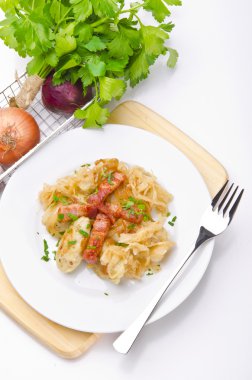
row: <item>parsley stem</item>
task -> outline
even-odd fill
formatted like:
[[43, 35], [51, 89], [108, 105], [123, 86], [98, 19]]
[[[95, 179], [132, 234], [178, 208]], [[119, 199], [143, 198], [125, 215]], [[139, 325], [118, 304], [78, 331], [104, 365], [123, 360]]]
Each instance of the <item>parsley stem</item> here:
[[72, 9], [70, 6], [69, 8], [63, 17], [60, 19], [55, 28], [55, 33], [57, 32], [59, 27], [62, 22], [66, 20], [66, 17], [68, 14]]
[[94, 78], [95, 92], [95, 100], [97, 103], [98, 99], [98, 92], [99, 94], [98, 89], [96, 78]]
[[89, 25], [92, 27], [96, 27], [100, 25], [101, 24], [105, 23], [109, 18], [107, 17], [105, 17]]
[[41, 78], [46, 78], [51, 71], [52, 69], [53, 68], [49, 65], [45, 64], [45, 66], [44, 64], [38, 72], [38, 76]]
[[135, 13], [134, 15], [137, 19], [141, 27], [143, 26], [143, 24], [140, 19]]
[[121, 14], [131, 12], [142, 7], [144, 4], [142, 3], [143, 4], [139, 4], [129, 9], [124, 10], [119, 13]]

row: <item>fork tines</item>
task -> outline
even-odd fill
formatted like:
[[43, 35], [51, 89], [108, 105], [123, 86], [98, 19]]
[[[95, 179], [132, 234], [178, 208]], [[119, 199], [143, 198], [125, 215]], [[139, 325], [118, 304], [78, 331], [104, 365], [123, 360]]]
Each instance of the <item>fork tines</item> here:
[[244, 190], [244, 189], [241, 190], [238, 196], [234, 202], [231, 208], [230, 207], [239, 187], [240, 186], [236, 186], [235, 190], [232, 191], [234, 184], [232, 184], [229, 188], [228, 183], [228, 179], [226, 182], [215, 196], [213, 199], [211, 204], [213, 209], [216, 209], [218, 206], [218, 212], [223, 211], [223, 217], [229, 209], [229, 216], [230, 220], [229, 223], [230, 223], [236, 211], [243, 194]]

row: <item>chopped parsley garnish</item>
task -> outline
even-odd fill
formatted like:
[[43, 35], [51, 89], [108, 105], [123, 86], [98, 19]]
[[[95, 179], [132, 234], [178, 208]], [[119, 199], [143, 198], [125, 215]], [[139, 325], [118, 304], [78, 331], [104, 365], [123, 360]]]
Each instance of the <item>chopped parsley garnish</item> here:
[[89, 237], [89, 234], [85, 231], [81, 229], [80, 228], [79, 233], [86, 238]]
[[106, 178], [108, 169], [106, 168], [108, 167], [103, 167], [102, 169], [101, 176], [104, 178]]
[[167, 212], [166, 216], [168, 217], [172, 214], [170, 212]]
[[127, 247], [129, 244], [124, 243], [120, 242], [115, 242], [115, 245], [118, 246]]
[[177, 220], [177, 216], [174, 216], [171, 221], [168, 221], [168, 224], [172, 226], [174, 226], [175, 221]]
[[96, 249], [96, 246], [92, 245], [88, 245], [87, 248], [88, 249], [93, 249], [91, 250]]
[[64, 205], [68, 205], [69, 203], [69, 198], [65, 196], [61, 196], [60, 198], [59, 196], [59, 202], [63, 204]]
[[109, 294], [105, 292], [104, 291], [104, 295], [109, 296]]
[[58, 233], [63, 236], [65, 232], [64, 231], [62, 231], [60, 232]]
[[134, 209], [129, 209], [128, 212], [129, 216], [132, 215], [133, 215], [137, 214]]
[[46, 256], [44, 254], [41, 258], [41, 260], [45, 260], [43, 261], [48, 262], [50, 260], [49, 256]]
[[138, 204], [138, 209], [143, 210], [147, 209], [146, 208], [146, 205], [144, 204]]
[[55, 203], [59, 202], [59, 198], [55, 193], [53, 196], [53, 199]]
[[49, 252], [48, 247], [49, 249], [47, 241], [45, 239], [43, 240], [44, 250], [44, 255], [40, 258], [46, 262], [48, 262], [50, 260], [49, 256]]
[[57, 203], [59, 202], [63, 204], [64, 205], [68, 205], [69, 203], [69, 198], [65, 196], [58, 196], [55, 194], [54, 193], [53, 198], [54, 203], [58, 204]]
[[67, 213], [67, 215], [72, 221], [76, 221], [79, 217], [74, 214], [70, 213]]
[[56, 247], [58, 247], [61, 239], [58, 239], [57, 244], [56, 242]]
[[91, 226], [91, 224], [89, 222], [86, 226], [86, 228], [90, 228]]
[[54, 256], [54, 260], [56, 260], [56, 255], [57, 251], [52, 251], [52, 253]]
[[129, 198], [128, 196], [129, 201], [132, 201], [134, 203], [138, 202], [137, 201], [134, 197], [130, 196]]
[[144, 215], [144, 213], [146, 209], [146, 205], [142, 200], [138, 200], [131, 196], [130, 196], [127, 201], [126, 200], [122, 206], [122, 207], [124, 210], [128, 210], [129, 214], [129, 216], [132, 215]]
[[57, 218], [59, 222], [60, 220], [60, 222], [63, 221], [64, 217], [64, 214], [60, 214], [62, 213], [58, 214]]
[[81, 167], [88, 167], [92, 165], [88, 163], [86, 164], [81, 165]]
[[43, 240], [44, 246], [44, 250], [45, 254], [49, 254], [48, 247], [49, 249], [47, 241], [45, 239]]
[[146, 214], [144, 214], [143, 219], [145, 221], [151, 220], [150, 219], [150, 217]]
[[123, 209], [127, 210], [131, 208], [133, 205], [134, 207], [134, 202], [131, 200], [127, 200], [129, 201], [126, 201], [122, 207], [123, 207]]
[[78, 242], [75, 240], [71, 241], [68, 241], [68, 245], [74, 245]]
[[136, 224], [132, 223], [130, 224], [129, 224], [127, 228], [130, 230], [134, 229], [136, 226]]
[[111, 185], [113, 185], [113, 180], [112, 182], [113, 177], [113, 173], [111, 171], [109, 174], [108, 172], [107, 179], [108, 183]]
[[113, 172], [108, 172], [107, 174], [107, 170], [109, 170], [105, 167], [102, 172], [102, 178], [107, 179], [107, 182], [111, 185], [115, 184], [113, 182]]
[[137, 206], [139, 209], [139, 210], [144, 211], [146, 208], [145, 204], [141, 204]]
[[147, 276], [153, 275], [154, 273], [151, 268], [148, 268], [148, 271], [146, 273]]

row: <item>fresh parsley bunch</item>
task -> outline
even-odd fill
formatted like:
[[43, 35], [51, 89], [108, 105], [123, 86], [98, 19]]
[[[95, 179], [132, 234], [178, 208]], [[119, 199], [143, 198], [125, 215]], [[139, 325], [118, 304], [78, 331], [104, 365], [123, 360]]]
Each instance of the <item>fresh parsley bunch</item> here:
[[[87, 109], [75, 111], [75, 117], [86, 120], [84, 128], [101, 127], [106, 121], [109, 115], [109, 110], [103, 107], [114, 98], [119, 100], [126, 90], [128, 82], [132, 88], [148, 76], [150, 67], [160, 55], [170, 54], [166, 65], [171, 68], [175, 66], [178, 56], [177, 51], [165, 45], [174, 26], [173, 22], [166, 22], [166, 18], [170, 16], [169, 6], [182, 4], [180, 0], [143, 0], [139, 2], [132, 3], [127, 7], [124, 0], [0, 0], [0, 7], [5, 13], [5, 18], [0, 24], [0, 36], [6, 45], [16, 50], [21, 57], [31, 56], [32, 60], [27, 64], [27, 71], [31, 79], [35, 75], [43, 79], [54, 69], [54, 84], [58, 85], [69, 79], [73, 84], [81, 79], [84, 90], [89, 86], [95, 87], [95, 100]], [[144, 25], [137, 12], [141, 9], [151, 13], [157, 22], [156, 26]]]

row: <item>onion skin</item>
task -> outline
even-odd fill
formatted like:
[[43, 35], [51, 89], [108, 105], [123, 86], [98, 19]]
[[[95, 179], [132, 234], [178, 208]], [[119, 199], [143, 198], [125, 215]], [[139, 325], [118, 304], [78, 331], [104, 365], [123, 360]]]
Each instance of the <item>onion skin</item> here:
[[[5, 185], [6, 184], [2, 181], [1, 183], [0, 181], [0, 192], [4, 189]], [[0, 166], [0, 176], [3, 172], [4, 174], [4, 169]]]
[[72, 114], [77, 109], [83, 106], [92, 99], [92, 88], [90, 87], [87, 88], [87, 92], [85, 96], [83, 94], [83, 87], [81, 81], [79, 80], [73, 85], [69, 80], [60, 85], [54, 86], [52, 81], [53, 79], [53, 74], [50, 74], [46, 79], [42, 87], [42, 100], [45, 107], [49, 110], [58, 113], [68, 114]]
[[22, 109], [12, 107], [0, 109], [0, 164], [5, 166], [9, 166], [13, 164], [37, 144], [40, 140], [40, 131], [37, 123], [33, 117], [28, 113]]

